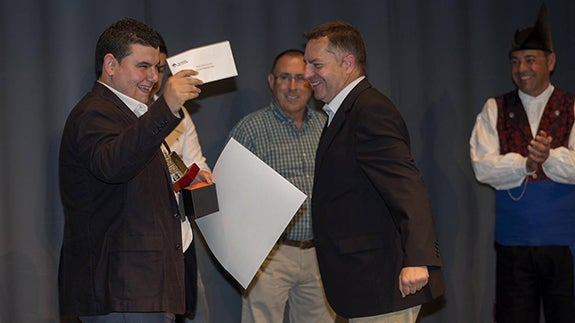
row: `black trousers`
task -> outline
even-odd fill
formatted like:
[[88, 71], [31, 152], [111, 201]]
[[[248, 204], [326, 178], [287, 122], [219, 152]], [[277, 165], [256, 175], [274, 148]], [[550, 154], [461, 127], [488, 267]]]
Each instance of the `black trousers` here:
[[503, 246], [496, 243], [496, 296], [495, 317], [497, 323], [539, 323], [541, 305], [542, 303], [546, 323], [575, 323], [575, 309], [573, 267], [573, 257], [568, 246]]
[[176, 315], [176, 323], [185, 322], [185, 318], [193, 319], [195, 315], [196, 306], [197, 300], [197, 265], [195, 247], [194, 243], [195, 243], [196, 238], [194, 238], [191, 244], [188, 248], [184, 253], [185, 275], [185, 285], [186, 313], [183, 315]]

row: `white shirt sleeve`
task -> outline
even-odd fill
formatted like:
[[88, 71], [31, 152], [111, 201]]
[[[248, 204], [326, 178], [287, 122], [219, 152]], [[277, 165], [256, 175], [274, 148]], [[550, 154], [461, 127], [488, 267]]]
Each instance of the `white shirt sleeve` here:
[[[210, 171], [200, 145], [196, 129], [192, 119], [187, 110], [183, 107], [184, 118], [166, 139], [166, 141], [170, 147], [171, 150], [177, 153], [188, 167], [193, 163], [196, 163], [201, 170]], [[184, 252], [189, 248], [193, 239], [193, 230], [187, 216], [181, 226], [183, 248]], [[181, 193], [178, 197], [179, 204], [183, 203], [180, 201]]]
[[175, 129], [170, 133], [166, 139], [166, 141], [172, 151], [176, 152], [182, 159], [188, 168], [192, 163], [196, 163], [200, 169], [210, 172], [210, 169], [206, 162], [206, 159], [203, 155], [195, 125], [191, 117], [185, 108], [181, 108], [185, 116]]
[[187, 166], [191, 165], [192, 163], [196, 163], [201, 170], [211, 171], [206, 162], [206, 159], [203, 155], [195, 125], [191, 117], [185, 108], [183, 109], [185, 117], [182, 121], [184, 126], [183, 133], [179, 138], [180, 144], [177, 148], [181, 151], [176, 151], [181, 154], [184, 162]]
[[568, 184], [575, 184], [575, 133], [574, 128], [572, 128], [569, 136], [568, 147], [563, 146], [550, 150], [550, 154], [547, 160], [541, 165], [546, 175], [552, 180], [559, 183]]
[[500, 148], [497, 127], [497, 106], [494, 98], [490, 98], [486, 102], [482, 110], [478, 116], [470, 138], [470, 155], [472, 164], [476, 177], [479, 182], [487, 184], [497, 189], [508, 189], [520, 186], [524, 179], [528, 174], [526, 170], [526, 158], [517, 153], [500, 154]]

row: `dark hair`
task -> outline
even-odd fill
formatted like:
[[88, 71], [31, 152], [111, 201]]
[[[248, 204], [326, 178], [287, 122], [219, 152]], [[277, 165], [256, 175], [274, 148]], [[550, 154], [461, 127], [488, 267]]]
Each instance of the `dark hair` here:
[[356, 62], [364, 74], [366, 69], [366, 48], [362, 37], [359, 31], [352, 25], [348, 23], [339, 21], [325, 23], [304, 33], [304, 37], [308, 40], [317, 39], [324, 37], [327, 37], [330, 47], [346, 54], [351, 54], [355, 56]]
[[166, 54], [167, 57], [168, 53], [167, 47], [163, 38], [160, 33], [158, 33], [159, 41], [159, 49], [160, 53], [162, 53]]
[[282, 58], [284, 56], [296, 57], [301, 56], [303, 61], [304, 53], [302, 50], [296, 49], [287, 49], [278, 54], [275, 58], [272, 65], [270, 73], [274, 75], [276, 65], [277, 65], [278, 60]]
[[125, 57], [131, 54], [130, 47], [133, 44], [138, 44], [158, 48], [160, 44], [159, 34], [155, 30], [144, 23], [131, 18], [124, 18], [109, 26], [100, 36], [96, 45], [95, 60], [95, 70], [97, 79], [101, 76], [103, 68], [103, 60], [105, 55], [111, 53], [120, 62]]

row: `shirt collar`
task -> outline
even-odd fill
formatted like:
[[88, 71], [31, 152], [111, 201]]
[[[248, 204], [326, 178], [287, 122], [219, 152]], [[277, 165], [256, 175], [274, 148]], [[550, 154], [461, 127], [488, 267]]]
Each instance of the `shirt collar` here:
[[518, 90], [518, 94], [522, 102], [527, 103], [538, 101], [540, 101], [547, 102], [554, 90], [554, 86], [550, 83], [547, 88], [539, 95], [536, 97], [531, 96], [525, 93], [520, 90]]
[[353, 89], [354, 87], [364, 79], [365, 79], [365, 75], [362, 75], [350, 83], [344, 88], [328, 103], [324, 105], [323, 109], [330, 117], [329, 123], [331, 120], [347, 96]]
[[[275, 100], [272, 100], [270, 104], [271, 108], [275, 115], [283, 121], [293, 123], [293, 121], [285, 112], [281, 110]], [[303, 123], [305, 123], [309, 119], [310, 115], [309, 107], [307, 106], [306, 105], [305, 115], [304, 113]]]
[[97, 81], [102, 84], [112, 91], [127, 107], [138, 117], [140, 117], [147, 112], [148, 108], [149, 107], [145, 104], [126, 95], [106, 84], [100, 81]]

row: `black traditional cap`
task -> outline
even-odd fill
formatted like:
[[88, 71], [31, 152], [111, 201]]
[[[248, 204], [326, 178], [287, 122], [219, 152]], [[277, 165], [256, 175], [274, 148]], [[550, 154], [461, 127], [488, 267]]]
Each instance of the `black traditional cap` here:
[[510, 53], [514, 51], [532, 49], [543, 50], [549, 52], [553, 52], [551, 32], [551, 29], [548, 17], [547, 8], [544, 2], [540, 9], [538, 18], [534, 27], [530, 27], [519, 30], [516, 31], [512, 39]]

